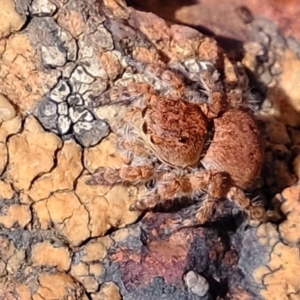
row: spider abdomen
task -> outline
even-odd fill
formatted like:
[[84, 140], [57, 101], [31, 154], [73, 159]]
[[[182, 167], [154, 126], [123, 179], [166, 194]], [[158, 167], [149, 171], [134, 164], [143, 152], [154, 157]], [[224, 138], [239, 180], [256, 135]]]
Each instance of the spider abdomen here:
[[264, 150], [260, 131], [256, 122], [252, 116], [245, 111], [237, 109], [230, 109], [224, 113], [221, 117], [215, 119], [214, 122], [215, 132], [213, 140], [202, 162], [206, 169], [211, 169], [228, 173], [237, 186], [244, 188], [249, 187], [256, 177], [259, 176], [263, 162], [264, 156]]

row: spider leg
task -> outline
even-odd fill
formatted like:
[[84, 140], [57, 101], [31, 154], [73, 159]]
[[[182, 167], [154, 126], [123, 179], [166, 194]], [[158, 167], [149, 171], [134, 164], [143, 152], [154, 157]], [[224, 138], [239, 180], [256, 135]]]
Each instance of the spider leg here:
[[131, 210], [144, 210], [155, 207], [158, 204], [163, 203], [167, 200], [173, 200], [179, 197], [186, 196], [193, 196], [204, 191], [208, 194], [207, 200], [203, 202], [203, 207], [199, 211], [199, 219], [206, 220], [208, 216], [206, 215], [211, 213], [213, 205], [212, 204], [217, 199], [221, 198], [224, 193], [222, 189], [226, 188], [223, 174], [219, 172], [209, 171], [196, 171], [195, 173], [182, 175], [175, 172], [167, 172], [160, 177], [157, 181], [157, 185], [152, 189], [148, 191], [145, 196], [136, 202], [131, 208]]
[[262, 222], [266, 222], [268, 218], [267, 214], [263, 206], [261, 205], [254, 205], [256, 204], [251, 202], [251, 201], [240, 188], [236, 187], [231, 187], [228, 193], [227, 194], [227, 198], [239, 205], [246, 213], [248, 216], [249, 220], [249, 224], [254, 226], [258, 225]]
[[268, 210], [266, 211], [262, 205], [261, 203], [257, 204], [249, 199], [244, 193], [242, 190], [236, 187], [232, 187], [229, 192], [227, 196], [230, 200], [235, 201], [248, 215], [250, 225], [254, 226], [258, 225], [262, 222], [269, 222], [267, 221], [276, 222], [281, 221], [283, 217], [279, 210], [276, 207], [272, 210]]
[[101, 94], [100, 98], [97, 104], [97, 107], [102, 107], [112, 105], [124, 105], [126, 106], [132, 103], [140, 101], [142, 103], [146, 102], [149, 96], [152, 91], [152, 87], [147, 83], [143, 83], [131, 82], [127, 86], [115, 85], [110, 89]]
[[157, 186], [150, 190], [148, 192], [145, 196], [136, 202], [131, 208], [133, 210], [144, 210], [152, 208], [158, 204], [164, 203], [167, 200], [173, 200], [179, 197], [186, 196], [192, 197], [201, 194], [206, 193], [206, 196], [199, 207], [196, 212], [196, 220], [183, 222], [184, 226], [195, 224], [199, 225], [205, 223], [209, 218], [217, 201], [226, 197], [235, 202], [245, 211], [249, 218], [250, 225], [256, 225], [267, 220], [267, 214], [262, 206], [252, 204], [250, 200], [240, 188], [234, 186], [228, 175], [217, 171], [207, 170], [203, 170], [201, 171], [196, 171], [190, 174], [177, 174], [173, 172], [166, 173], [157, 180]]
[[184, 91], [185, 85], [182, 77], [178, 72], [174, 72], [170, 69], [166, 69], [166, 66], [161, 64], [154, 65], [152, 64], [147, 64], [133, 60], [133, 59], [128, 58], [126, 61], [129, 65], [135, 68], [139, 73], [144, 74], [148, 77], [151, 82], [152, 80], [152, 85], [163, 94], [171, 99], [176, 100], [182, 98]]
[[131, 83], [126, 86], [118, 86], [116, 85], [111, 88], [109, 92], [110, 104], [128, 105], [132, 103], [136, 103], [140, 105], [140, 106], [144, 105], [154, 92], [150, 84], [146, 83], [131, 82]]
[[104, 168], [102, 167], [98, 169], [86, 183], [89, 185], [103, 185], [112, 186], [118, 184], [134, 184], [146, 182], [153, 178], [155, 174], [154, 166], [148, 165], [144, 165], [142, 166], [123, 166], [120, 168]]

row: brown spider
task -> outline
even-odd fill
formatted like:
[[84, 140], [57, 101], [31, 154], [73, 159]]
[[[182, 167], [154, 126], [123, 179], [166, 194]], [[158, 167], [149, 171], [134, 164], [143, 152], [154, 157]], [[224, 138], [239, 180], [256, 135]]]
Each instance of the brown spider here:
[[[199, 224], [205, 223], [210, 216], [217, 201], [225, 197], [236, 202], [248, 215], [251, 221], [265, 221], [267, 214], [262, 206], [253, 205], [248, 197], [244, 194], [243, 190], [249, 188], [261, 171], [264, 151], [259, 129], [250, 112], [232, 106], [218, 79], [218, 73], [210, 63], [193, 61], [199, 67], [199, 71], [193, 72], [187, 68], [180, 67], [165, 69], [155, 66], [130, 62], [132, 66], [139, 71], [149, 75], [153, 82], [147, 83], [134, 82], [125, 87], [114, 87], [110, 92], [110, 99], [111, 103], [130, 104], [130, 108], [119, 127], [117, 148], [125, 152], [130, 156], [131, 163], [114, 169], [110, 168], [100, 168], [93, 175], [88, 184], [112, 185], [119, 184], [140, 184], [152, 180], [155, 184], [149, 191], [130, 208], [134, 210], [144, 210], [152, 208], [158, 204], [184, 196], [192, 197], [205, 194], [206, 195], [196, 213], [196, 217]], [[157, 83], [162, 84], [159, 92], [153, 88]], [[207, 143], [210, 136], [214, 129], [212, 141]]]

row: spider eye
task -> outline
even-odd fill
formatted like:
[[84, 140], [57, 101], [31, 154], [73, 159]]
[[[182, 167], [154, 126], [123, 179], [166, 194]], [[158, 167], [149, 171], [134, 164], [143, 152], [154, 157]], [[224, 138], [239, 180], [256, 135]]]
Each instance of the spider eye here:
[[144, 134], [147, 134], [148, 130], [148, 127], [146, 122], [144, 122], [142, 126], [142, 130]]
[[188, 138], [184, 137], [179, 137], [178, 140], [178, 142], [182, 143], [186, 143], [188, 140]]
[[155, 142], [152, 136], [150, 136], [150, 142], [154, 144], [155, 144]]

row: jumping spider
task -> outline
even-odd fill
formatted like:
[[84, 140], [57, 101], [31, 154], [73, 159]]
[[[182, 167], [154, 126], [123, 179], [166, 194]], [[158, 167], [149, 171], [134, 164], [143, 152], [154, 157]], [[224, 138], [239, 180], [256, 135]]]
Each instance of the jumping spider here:
[[[158, 204], [184, 196], [193, 197], [203, 195], [201, 205], [195, 213], [198, 224], [202, 224], [206, 222], [212, 213], [216, 202], [225, 197], [237, 203], [248, 215], [249, 221], [260, 222], [266, 220], [267, 214], [262, 205], [254, 205], [242, 190], [248, 189], [260, 173], [263, 161], [264, 151], [259, 129], [250, 112], [233, 106], [219, 79], [219, 74], [211, 63], [193, 60], [199, 71], [192, 71], [188, 66], [191, 62], [175, 66], [161, 67], [129, 61], [129, 65], [140, 73], [148, 74], [150, 83], [133, 82], [125, 87], [116, 86], [110, 90], [110, 102], [131, 107], [119, 126], [117, 147], [121, 151], [125, 151], [129, 156], [132, 163], [114, 169], [110, 168], [100, 168], [93, 175], [88, 184], [114, 185], [119, 184], [131, 184], [136, 185], [151, 181], [155, 183], [143, 197], [132, 206], [132, 210], [146, 210], [154, 207]], [[207, 140], [212, 136], [212, 141]], [[159, 90], [156, 85], [160, 86]]]

